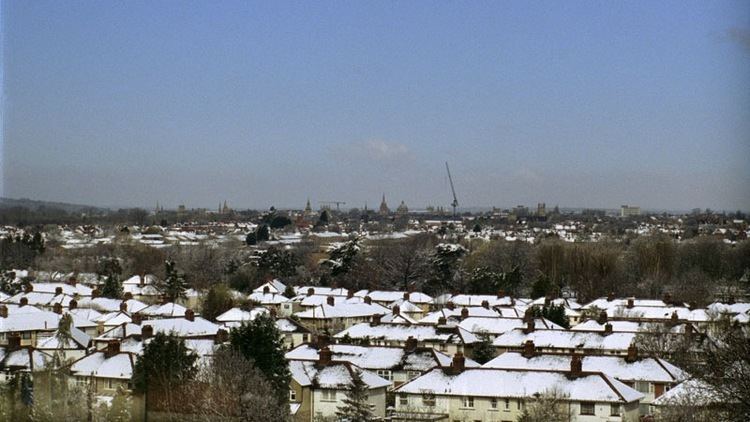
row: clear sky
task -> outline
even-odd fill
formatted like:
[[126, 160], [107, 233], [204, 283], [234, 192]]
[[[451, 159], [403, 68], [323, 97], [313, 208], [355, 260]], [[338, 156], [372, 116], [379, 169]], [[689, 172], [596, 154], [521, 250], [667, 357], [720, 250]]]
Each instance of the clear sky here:
[[449, 160], [461, 206], [559, 205], [615, 208], [624, 203], [655, 209], [750, 209], [750, 1], [519, 1], [515, 2], [395, 1], [347, 2], [27, 1], [3, 1], [4, 110], [3, 195], [109, 206], [164, 206], [215, 207], [226, 199], [233, 207], [303, 207], [305, 201], [344, 200], [348, 206], [377, 206], [383, 192], [393, 208], [402, 199], [413, 209], [452, 202], [443, 163]]

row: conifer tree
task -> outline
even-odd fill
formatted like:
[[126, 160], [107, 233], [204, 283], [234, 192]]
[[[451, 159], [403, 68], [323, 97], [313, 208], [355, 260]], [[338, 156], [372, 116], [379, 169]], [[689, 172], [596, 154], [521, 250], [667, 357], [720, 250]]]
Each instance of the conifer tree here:
[[174, 261], [168, 260], [165, 263], [165, 278], [161, 286], [162, 293], [168, 301], [173, 302], [178, 298], [185, 296], [185, 290], [187, 289], [187, 285], [184, 274], [177, 272]]
[[103, 297], [118, 299], [122, 298], [122, 285], [120, 277], [122, 272], [122, 268], [118, 259], [116, 258], [101, 258], [98, 263], [97, 273], [101, 281], [102, 277], [104, 280], [101, 293]]
[[268, 315], [261, 315], [231, 331], [230, 342], [232, 348], [254, 363], [255, 367], [263, 373], [273, 387], [280, 403], [286, 404], [288, 400], [289, 383], [291, 378], [287, 361], [284, 356], [285, 352], [281, 334], [276, 325], [275, 319]]
[[178, 399], [171, 396], [180, 387], [195, 377], [197, 370], [195, 364], [198, 356], [189, 350], [182, 339], [162, 333], [158, 333], [144, 346], [143, 353], [138, 357], [133, 370], [133, 380], [136, 392], [154, 394], [163, 400], [157, 403], [149, 402], [149, 408], [156, 408], [169, 409], [177, 403]]
[[355, 422], [367, 422], [373, 420], [374, 416], [370, 407], [368, 400], [369, 390], [367, 384], [363, 381], [359, 370], [351, 367], [351, 380], [348, 386], [346, 397], [343, 401], [342, 405], [338, 407], [336, 414], [338, 421]]
[[480, 342], [474, 345], [473, 356], [474, 360], [479, 363], [483, 364], [489, 361], [495, 357], [496, 353], [495, 349], [489, 336], [486, 332], [479, 333]]

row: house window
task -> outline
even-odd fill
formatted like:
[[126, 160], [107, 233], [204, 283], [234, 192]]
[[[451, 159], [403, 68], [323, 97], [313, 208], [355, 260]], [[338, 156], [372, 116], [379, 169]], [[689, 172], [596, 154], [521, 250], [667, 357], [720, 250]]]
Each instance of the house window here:
[[610, 416], [620, 416], [620, 405], [618, 404], [611, 404], [610, 407]]
[[415, 378], [421, 375], [421, 372], [417, 371], [408, 371], [407, 374], [408, 379], [410, 380]]
[[108, 379], [107, 382], [107, 388], [109, 389], [113, 389], [115, 388], [114, 384], [113, 379]]
[[392, 371], [390, 370], [377, 370], [377, 375], [389, 381], [392, 381]]
[[581, 402], [580, 407], [580, 414], [583, 415], [595, 415], [595, 404], [591, 402]]
[[321, 390], [321, 401], [336, 401], [336, 391], [334, 390]]
[[463, 398], [463, 407], [466, 408], [473, 408], [474, 406], [474, 398], [472, 397], [468, 397], [468, 396]]
[[638, 392], [645, 393], [649, 393], [650, 391], [650, 382], [636, 381], [635, 384], [635, 388]]
[[308, 341], [308, 334], [304, 334], [303, 333], [302, 338], [303, 343], [307, 343]]
[[407, 395], [403, 394], [399, 395], [399, 405], [402, 406], [408, 406], [408, 399]]
[[423, 394], [422, 399], [422, 404], [425, 406], [432, 407], [436, 405], [436, 401], [435, 396], [434, 394]]
[[509, 411], [510, 409], [510, 399], [507, 399], [507, 397], [504, 401], [504, 409], [505, 411]]
[[31, 339], [31, 332], [24, 332], [21, 334], [21, 338], [24, 339]]
[[296, 401], [296, 392], [294, 389], [290, 389], [289, 394], [289, 400], [293, 402]]
[[490, 408], [493, 409], [497, 409], [498, 407], [498, 402], [497, 398], [492, 397], [490, 401]]

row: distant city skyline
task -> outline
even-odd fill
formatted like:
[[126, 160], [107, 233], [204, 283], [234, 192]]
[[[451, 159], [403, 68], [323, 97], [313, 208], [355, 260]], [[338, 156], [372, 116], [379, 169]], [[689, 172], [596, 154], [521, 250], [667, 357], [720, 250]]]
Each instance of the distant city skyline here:
[[750, 3], [745, 1], [585, 2], [399, 2], [395, 3], [221, 2], [98, 2], [6, 1], [2, 3], [3, 132], [1, 196], [117, 207], [187, 206], [213, 209], [225, 200], [236, 209], [303, 208], [306, 201], [345, 201], [348, 207], [377, 207], [384, 192], [392, 210], [403, 200], [412, 208], [450, 205], [452, 198], [443, 164], [449, 160], [461, 208], [546, 204], [551, 207], [616, 209], [626, 203], [648, 210], [705, 208], [750, 211]]

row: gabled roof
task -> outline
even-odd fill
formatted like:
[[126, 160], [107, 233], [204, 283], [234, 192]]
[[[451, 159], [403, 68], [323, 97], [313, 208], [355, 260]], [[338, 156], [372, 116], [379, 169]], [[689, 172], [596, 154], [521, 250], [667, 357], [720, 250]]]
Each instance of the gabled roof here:
[[472, 338], [471, 334], [465, 331], [459, 335], [459, 329], [453, 329], [443, 330], [433, 326], [415, 325], [391, 324], [382, 323], [374, 326], [368, 323], [359, 323], [335, 335], [334, 338], [341, 338], [347, 336], [354, 339], [379, 339], [404, 342], [410, 337], [414, 337], [418, 342], [440, 342], [456, 344], [464, 343], [464, 337]]
[[[452, 310], [448, 308], [444, 308], [430, 313], [418, 321], [422, 324], [437, 324], [440, 317], [443, 317], [447, 319], [454, 318], [460, 318], [462, 310], [457, 308]], [[465, 307], [470, 317], [498, 317], [498, 312], [492, 309], [488, 309], [480, 306]]]
[[252, 292], [247, 298], [251, 300], [259, 303], [264, 305], [273, 304], [279, 304], [289, 302], [290, 300], [281, 294], [273, 293], [269, 293], [265, 294], [261, 292]]
[[315, 362], [307, 361], [291, 360], [289, 363], [289, 368], [292, 375], [292, 379], [302, 386], [313, 386], [317, 388], [328, 389], [338, 389], [347, 390], [352, 378], [351, 372], [355, 370], [359, 371], [362, 381], [367, 385], [369, 389], [384, 388], [390, 386], [391, 382], [382, 378], [371, 372], [357, 367], [347, 362], [337, 362], [333, 361], [328, 365], [320, 367]]
[[327, 304], [323, 304], [304, 311], [299, 312], [295, 314], [298, 318], [305, 319], [349, 318], [356, 317], [365, 317], [378, 314], [382, 316], [391, 312], [386, 308], [375, 303], [370, 304], [364, 303], [349, 304], [349, 303], [340, 304], [332, 306]]
[[155, 304], [147, 307], [137, 312], [146, 316], [159, 317], [184, 317], [187, 309], [186, 307], [175, 303], [170, 302], [163, 304]]
[[141, 336], [141, 326], [136, 324], [124, 322], [106, 331], [99, 336], [94, 339], [97, 341], [106, 341], [114, 339], [123, 339], [135, 336]]
[[98, 378], [106, 378], [123, 379], [128, 380], [132, 378], [134, 363], [134, 359], [130, 352], [121, 352], [111, 357], [107, 358], [105, 352], [99, 351], [83, 357], [73, 363], [70, 368], [73, 375], [78, 376], [92, 376]]
[[23, 347], [10, 353], [7, 348], [2, 348], [0, 354], [0, 368], [8, 370], [21, 370], [34, 371], [44, 369], [52, 360], [52, 356], [44, 352], [31, 347]]
[[263, 293], [264, 289], [267, 287], [269, 288], [269, 292], [272, 293], [283, 294], [286, 289], [286, 285], [277, 279], [273, 280], [265, 283], [254, 289], [253, 292]]
[[578, 348], [587, 349], [616, 350], [625, 351], [632, 343], [636, 335], [635, 333], [613, 333], [605, 336], [599, 333], [574, 331], [556, 330], [536, 330], [527, 334], [520, 329], [515, 329], [498, 337], [493, 341], [493, 345], [497, 347], [521, 347], [528, 340], [533, 341], [536, 347], [547, 348], [572, 349]]
[[43, 350], [56, 350], [60, 349], [73, 350], [87, 349], [90, 344], [92, 338], [79, 329], [74, 326], [70, 326], [70, 335], [68, 339], [61, 341], [57, 331], [54, 332], [51, 337], [38, 341], [37, 348]]
[[254, 320], [257, 316], [266, 314], [270, 313], [268, 309], [261, 307], [256, 307], [248, 311], [242, 309], [237, 307], [234, 307], [216, 317], [216, 321], [221, 322], [242, 322]]
[[[622, 381], [645, 381], [667, 383], [678, 382], [686, 378], [687, 374], [677, 367], [661, 359], [655, 358], [643, 358], [631, 363], [627, 362], [623, 357], [613, 356], [582, 356], [582, 366], [584, 372], [600, 372]], [[554, 371], [569, 371], [571, 358], [569, 355], [549, 354], [539, 354], [527, 359], [518, 352], [507, 352], [500, 355], [483, 365], [485, 368]]]
[[183, 318], [171, 318], [155, 320], [147, 320], [142, 322], [142, 326], [148, 325], [153, 327], [154, 334], [161, 333], [169, 334], [173, 332], [176, 336], [185, 338], [190, 337], [195, 337], [212, 336], [216, 334], [221, 327], [205, 319], [196, 316], [193, 321]]
[[[120, 310], [122, 300], [100, 297], [95, 298], [86, 298], [82, 299], [78, 302], [78, 306], [82, 308], [92, 308], [101, 312], [115, 312]], [[131, 299], [124, 301], [127, 306], [127, 312], [132, 313], [137, 313], [149, 306], [144, 303], [134, 299]]]
[[57, 329], [60, 317], [57, 313], [43, 311], [28, 313], [17, 313], [9, 311], [8, 318], [0, 318], [0, 332], [41, 331], [53, 331]]
[[536, 394], [543, 394], [552, 390], [557, 390], [566, 395], [566, 400], [619, 403], [629, 403], [638, 401], [645, 396], [619, 381], [601, 373], [587, 374], [572, 380], [560, 372], [525, 371], [479, 368], [465, 370], [457, 375], [450, 375], [441, 369], [433, 369], [419, 377], [396, 388], [396, 393], [407, 393], [422, 394], [429, 392], [437, 395], [481, 397], [514, 398], [532, 398]]
[[[458, 326], [467, 330], [475, 334], [479, 334], [485, 332], [494, 335], [499, 335], [517, 328], [523, 328], [526, 324], [522, 319], [516, 318], [480, 317], [469, 317], [459, 322]], [[550, 321], [543, 318], [535, 318], [535, 327], [557, 330], [563, 330], [564, 328]]]

